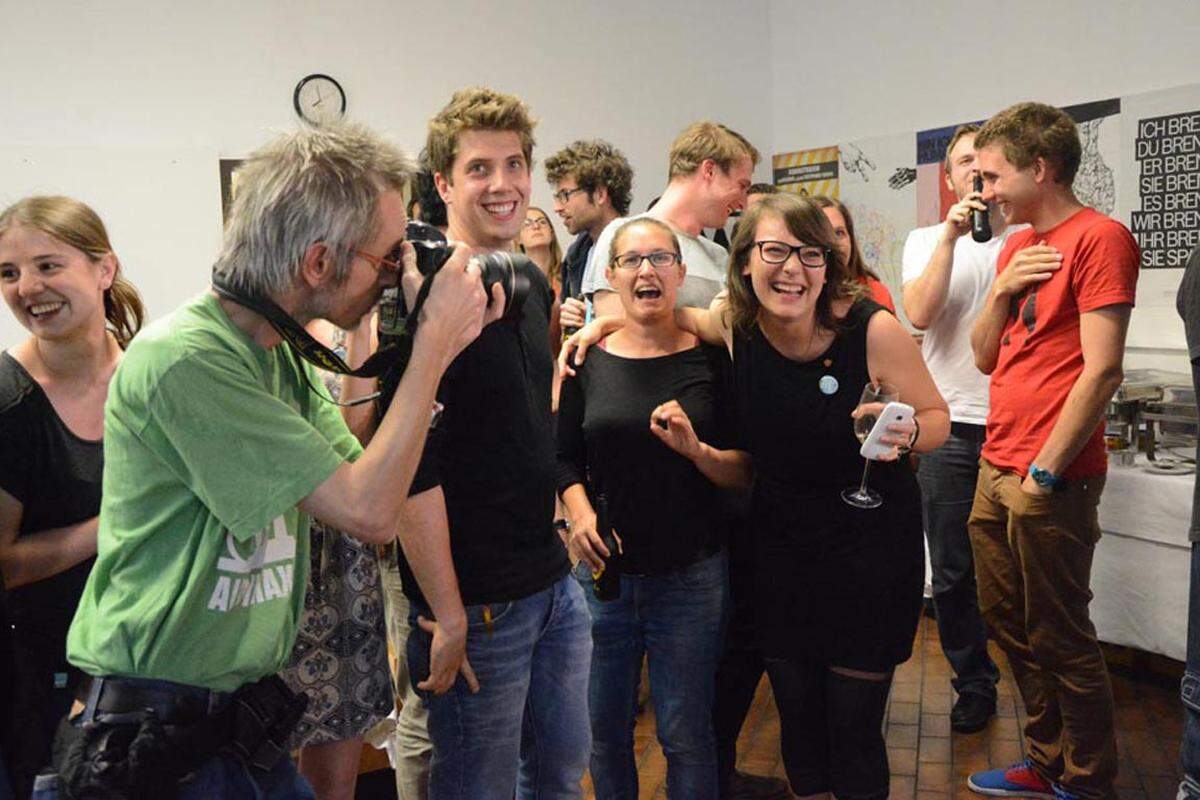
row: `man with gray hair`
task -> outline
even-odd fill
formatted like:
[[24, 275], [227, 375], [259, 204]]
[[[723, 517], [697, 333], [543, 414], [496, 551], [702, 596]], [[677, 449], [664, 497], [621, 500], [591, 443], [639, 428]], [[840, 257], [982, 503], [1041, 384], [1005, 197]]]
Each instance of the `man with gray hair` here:
[[[316, 517], [366, 542], [390, 543], [429, 427], [438, 382], [447, 366], [499, 310], [488, 312], [478, 270], [461, 247], [440, 272], [426, 299], [406, 372], [369, 446], [359, 447], [334, 405], [318, 396], [316, 371], [297, 356], [307, 343], [289, 326], [319, 318], [352, 329], [405, 268], [405, 291], [411, 294], [418, 279], [411, 245], [405, 243], [404, 197], [414, 169], [404, 154], [361, 127], [337, 126], [286, 134], [257, 152], [244, 165], [213, 282], [220, 290], [205, 293], [143, 331], [131, 345], [111, 383], [105, 419], [106, 463], [96, 562], [68, 636], [68, 659], [91, 677], [59, 735], [55, 768], [72, 797], [103, 787], [112, 796], [244, 797], [313, 797], [281, 746], [303, 707], [275, 676], [291, 652], [304, 599], [309, 565], [308, 517]], [[56, 796], [43, 775], [39, 797]]]

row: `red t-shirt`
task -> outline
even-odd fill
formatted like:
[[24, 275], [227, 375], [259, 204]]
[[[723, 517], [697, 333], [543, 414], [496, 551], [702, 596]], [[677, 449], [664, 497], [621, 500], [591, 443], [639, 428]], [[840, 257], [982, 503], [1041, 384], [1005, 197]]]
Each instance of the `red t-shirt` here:
[[896, 313], [896, 308], [890, 292], [886, 285], [879, 280], [863, 275], [860, 279], [860, 283], [868, 288], [871, 299], [888, 309], [894, 316]]
[[[1015, 252], [1043, 241], [1063, 253], [1062, 268], [1043, 284], [1032, 286], [1014, 300], [1012, 312], [1002, 334], [998, 360], [990, 380], [990, 411], [987, 422], [987, 438], [981, 454], [993, 465], [1025, 475], [1054, 428], [1067, 396], [1084, 368], [1080, 339], [1080, 315], [1109, 305], [1133, 304], [1140, 260], [1137, 244], [1125, 225], [1087, 207], [1050, 230], [1039, 234], [1031, 229], [1012, 234], [997, 259], [997, 273], [1004, 271]], [[1068, 481], [1106, 473], [1106, 454], [1101, 423], [1077, 457], [1062, 474]]]

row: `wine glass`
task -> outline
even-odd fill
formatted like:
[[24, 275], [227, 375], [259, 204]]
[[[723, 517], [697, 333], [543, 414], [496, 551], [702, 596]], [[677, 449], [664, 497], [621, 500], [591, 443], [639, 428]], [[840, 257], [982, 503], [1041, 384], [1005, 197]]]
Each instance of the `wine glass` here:
[[[887, 403], [899, 401], [899, 393], [893, 386], [885, 382], [869, 382], [863, 389], [857, 409], [859, 413], [854, 422], [853, 431], [860, 444], [864, 442], [874, 426], [879, 414]], [[869, 509], [879, 507], [883, 501], [879, 493], [867, 487], [868, 472], [873, 459], [866, 459], [860, 485], [856, 488], [847, 488], [841, 494], [843, 501], [858, 508]]]

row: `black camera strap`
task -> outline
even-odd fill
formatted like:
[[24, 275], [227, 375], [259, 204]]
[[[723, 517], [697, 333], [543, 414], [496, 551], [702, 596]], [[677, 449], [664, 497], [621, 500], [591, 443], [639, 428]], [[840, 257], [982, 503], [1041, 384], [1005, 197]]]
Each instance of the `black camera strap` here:
[[[357, 369], [353, 369], [338, 355], [312, 337], [306, 330], [271, 299], [262, 295], [251, 295], [232, 285], [214, 270], [212, 277], [212, 287], [220, 297], [249, 309], [262, 316], [297, 355], [322, 370], [355, 377], [376, 378], [397, 363], [406, 364], [411, 352], [420, 311], [430, 290], [433, 275], [427, 276], [420, 287], [412, 309], [405, 319], [403, 328], [398, 335], [380, 344], [379, 348]], [[355, 405], [376, 398], [376, 394], [338, 405]], [[309, 382], [310, 389], [331, 402], [337, 402], [317, 391]]]

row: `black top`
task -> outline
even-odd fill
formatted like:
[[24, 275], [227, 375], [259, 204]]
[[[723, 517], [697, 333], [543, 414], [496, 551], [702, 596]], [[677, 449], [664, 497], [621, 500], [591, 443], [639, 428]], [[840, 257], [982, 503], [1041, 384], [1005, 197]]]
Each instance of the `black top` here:
[[674, 354], [642, 359], [620, 357], [594, 347], [574, 379], [566, 378], [561, 387], [558, 427], [558, 491], [579, 482], [608, 496], [611, 525], [621, 538], [624, 552], [614, 563], [624, 573], [657, 574], [688, 565], [721, 549], [728, 534], [721, 494], [692, 462], [667, 447], [650, 432], [650, 412], [660, 404], [676, 399], [688, 415], [700, 440], [722, 450], [730, 446], [732, 426], [731, 399], [724, 388], [730, 375], [728, 354], [724, 348], [703, 345]]
[[[1176, 300], [1177, 310], [1185, 323], [1185, 334], [1196, 396], [1200, 400], [1200, 247], [1197, 247], [1191, 254], [1185, 267]], [[1188, 538], [1192, 541], [1200, 541], [1200, 481], [1196, 481], [1194, 491], [1192, 518]], [[1196, 457], [1200, 465], [1200, 441], [1198, 441]]]
[[[103, 465], [103, 442], [83, 440], [70, 431], [61, 420], [41, 387], [7, 351], [0, 358], [0, 487], [23, 504], [18, 537], [85, 521], [99, 514]], [[43, 655], [47, 664], [65, 665], [65, 636], [95, 558], [49, 578], [9, 590], [5, 602], [18, 649]]]
[[[553, 584], [570, 570], [566, 551], [554, 528], [554, 448], [551, 403], [552, 362], [548, 330], [552, 291], [543, 273], [528, 261], [521, 265], [531, 284], [519, 321], [493, 322], [457, 357], [443, 377], [437, 395], [445, 410], [431, 432], [409, 495], [440, 486], [445, 494], [452, 555], [464, 604], [511, 601], [531, 595]], [[422, 593], [402, 552], [398, 562], [406, 595], [423, 603]]]
[[748, 334], [735, 333], [733, 362], [745, 447], [753, 457], [757, 476], [752, 499], [752, 530], [756, 538], [756, 616], [765, 655], [778, 658], [813, 659], [841, 667], [885, 672], [910, 657], [921, 602], [924, 574], [920, 494], [907, 456], [896, 462], [872, 462], [868, 485], [882, 494], [883, 506], [869, 510], [854, 508], [840, 499], [842, 490], [859, 486], [864, 464], [850, 417], [869, 378], [867, 359], [867, 326], [872, 316], [886, 309], [864, 298], [853, 305], [827, 351], [808, 363], [791, 360], [776, 350], [757, 326]]

